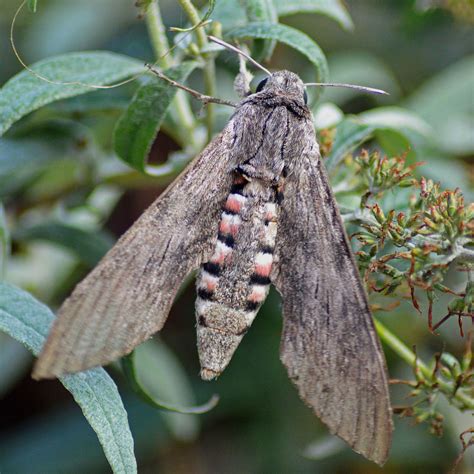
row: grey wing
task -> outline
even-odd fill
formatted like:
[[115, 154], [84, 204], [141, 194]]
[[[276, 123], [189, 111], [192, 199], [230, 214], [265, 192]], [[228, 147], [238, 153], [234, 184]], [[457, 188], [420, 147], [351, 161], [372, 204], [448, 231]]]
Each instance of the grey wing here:
[[286, 181], [276, 244], [277, 269], [272, 279], [282, 296], [284, 323], [281, 345], [281, 359], [302, 398], [333, 433], [345, 440], [355, 451], [380, 464], [386, 460], [391, 443], [392, 421], [385, 361], [374, 327], [367, 300], [329, 183], [314, 140], [312, 150], [306, 154]]
[[129, 352], [138, 344], [162, 328], [179, 287], [185, 277], [202, 262], [212, 250], [217, 233], [217, 226], [223, 201], [230, 190], [232, 176], [229, 149], [233, 134], [232, 121], [226, 128], [183, 172], [167, 190], [154, 202], [107, 254], [98, 265], [74, 290], [70, 297], [64, 302], [33, 372], [34, 378], [48, 378], [105, 364]]

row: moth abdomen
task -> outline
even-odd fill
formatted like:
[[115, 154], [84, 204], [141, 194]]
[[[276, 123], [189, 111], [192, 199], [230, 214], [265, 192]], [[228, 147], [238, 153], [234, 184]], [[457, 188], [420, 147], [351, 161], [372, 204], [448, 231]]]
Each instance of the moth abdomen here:
[[211, 262], [207, 262], [203, 265], [203, 269], [208, 273], [211, 275], [218, 277], [221, 269], [219, 264]]
[[233, 248], [235, 244], [235, 240], [233, 235], [220, 232], [218, 234], [218, 240], [230, 248]]
[[262, 286], [263, 285], [269, 285], [271, 282], [269, 277], [267, 276], [263, 276], [257, 273], [253, 273], [250, 279], [250, 283], [254, 285]]
[[279, 205], [281, 205], [283, 201], [284, 197], [284, 194], [282, 190], [278, 190], [276, 194], [276, 203]]
[[278, 206], [276, 202], [277, 187], [257, 179], [248, 180], [237, 171], [225, 202], [218, 226], [216, 246], [210, 259], [202, 265], [197, 281], [196, 316], [197, 321], [198, 347], [202, 370], [201, 374], [204, 379], [214, 378], [222, 372], [230, 360], [235, 350], [252, 323], [260, 307], [268, 295], [277, 227]]
[[242, 176], [238, 175], [238, 179], [235, 179], [230, 191], [230, 194], [238, 194], [243, 195], [244, 189], [246, 185], [249, 182]]
[[261, 302], [260, 301], [256, 301], [248, 300], [245, 307], [246, 311], [253, 313], [257, 311], [259, 308], [261, 304]]
[[260, 250], [260, 252], [273, 255], [274, 251], [274, 246], [268, 245], [263, 245]]
[[207, 288], [198, 288], [197, 294], [199, 295], [197, 296], [203, 300], [212, 300], [214, 294], [213, 289], [209, 289], [209, 285]]

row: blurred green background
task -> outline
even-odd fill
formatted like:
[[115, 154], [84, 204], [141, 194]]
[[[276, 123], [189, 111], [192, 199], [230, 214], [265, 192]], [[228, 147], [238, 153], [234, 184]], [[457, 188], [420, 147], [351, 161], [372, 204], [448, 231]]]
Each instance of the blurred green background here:
[[[278, 297], [273, 291], [223, 376], [217, 382], [207, 383], [200, 381], [194, 330], [194, 287], [190, 284], [177, 300], [160, 338], [140, 348], [141, 368], [162, 399], [184, 404], [203, 402], [216, 392], [222, 397], [218, 406], [208, 414], [197, 416], [164, 413], [151, 409], [129, 391], [119, 372], [115, 372], [135, 440], [140, 472], [187, 473], [418, 473], [443, 473], [449, 470], [460, 449], [458, 434], [472, 425], [472, 413], [460, 414], [446, 404], [442, 410], [446, 418], [444, 437], [435, 438], [425, 425], [414, 425], [411, 419], [396, 419], [392, 455], [383, 470], [369, 463], [332, 437], [301, 402], [278, 359], [281, 322]], [[335, 20], [315, 13], [283, 17], [280, 21], [304, 31], [315, 39], [328, 57], [331, 81], [362, 84], [389, 90], [390, 97], [364, 96], [345, 89], [326, 91], [322, 99], [348, 114], [360, 114], [376, 107], [397, 106], [413, 113], [414, 127], [427, 127], [432, 141], [424, 142], [417, 158], [428, 161], [421, 172], [451, 188], [460, 186], [469, 200], [474, 172], [474, 2], [466, 0], [345, 1], [350, 17]], [[93, 229], [99, 219], [107, 219], [106, 231], [98, 234], [97, 253], [125, 231], [167, 184], [168, 179], [148, 179], [126, 171], [111, 152], [111, 130], [135, 85], [60, 102], [35, 115], [36, 122], [67, 117], [60, 126], [73, 127], [78, 139], [75, 147], [53, 140], [56, 129], [44, 128], [52, 136], [42, 159], [31, 166], [26, 149], [21, 168], [12, 168], [7, 148], [0, 143], [0, 194], [6, 207], [21, 217], [22, 224], [41, 221], [43, 210], [26, 211], [39, 202], [45, 205], [65, 195], [66, 207], [82, 200], [88, 189], [80, 183], [99, 166], [123, 172], [123, 179], [97, 189], [93, 198], [97, 220], [88, 212], [76, 211], [73, 222]], [[0, 469], [1, 473], [108, 472], [109, 468], [95, 436], [68, 393], [57, 381], [35, 382], [29, 376], [32, 358], [19, 344], [0, 333]], [[28, 64], [55, 54], [84, 50], [111, 50], [149, 61], [153, 57], [144, 23], [131, 0], [43, 0], [34, 16], [25, 10], [17, 20], [16, 44]], [[95, 261], [95, 254], [85, 248], [86, 260], [44, 239], [21, 239], [29, 244], [14, 244], [6, 273], [7, 280], [28, 290], [51, 307], [56, 308], [73, 285]], [[452, 323], [443, 328], [443, 338], [433, 336], [408, 303], [394, 313], [383, 313], [383, 321], [395, 328], [408, 346], [415, 344], [429, 356], [443, 348], [459, 356], [464, 344]], [[21, 69], [9, 45], [9, 28], [19, 1], [3, 0], [0, 5], [0, 85]], [[311, 75], [308, 63], [294, 51], [278, 45], [269, 67], [291, 69], [308, 79]], [[165, 25], [186, 26], [186, 18], [175, 2], [161, 1]], [[172, 139], [161, 133], [152, 150], [152, 160], [159, 163], [178, 148]], [[235, 98], [225, 62], [220, 64], [218, 97]], [[394, 378], [410, 377], [410, 369], [387, 350], [390, 375]], [[468, 451], [459, 472], [474, 472], [474, 455]], [[402, 403], [407, 391], [397, 386], [393, 391], [393, 402]], [[202, 91], [201, 79], [195, 74], [190, 83]], [[225, 112], [218, 110], [218, 127], [226, 121]], [[318, 115], [321, 128], [332, 118]], [[412, 147], [414, 142], [402, 142], [399, 147]], [[106, 104], [98, 113], [93, 109], [98, 104]], [[398, 120], [389, 117], [385, 108], [384, 120]], [[61, 217], [61, 205], [53, 211]], [[222, 5], [217, 1], [216, 15]]]

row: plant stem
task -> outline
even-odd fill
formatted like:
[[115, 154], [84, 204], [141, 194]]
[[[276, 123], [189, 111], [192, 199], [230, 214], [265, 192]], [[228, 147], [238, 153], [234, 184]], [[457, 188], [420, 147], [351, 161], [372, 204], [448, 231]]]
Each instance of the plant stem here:
[[[202, 57], [205, 59], [204, 76], [205, 94], [209, 96], [215, 96], [216, 91], [215, 74], [215, 64], [212, 54], [202, 53]], [[192, 25], [198, 25], [200, 21], [199, 13], [190, 0], [177, 0], [186, 14]], [[214, 108], [212, 104], [207, 105], [206, 121], [208, 141], [212, 138], [213, 125], [214, 121]], [[208, 40], [203, 27], [199, 26], [195, 29], [198, 46], [200, 50], [204, 49], [208, 44]]]
[[[420, 371], [423, 377], [427, 380], [433, 380], [433, 370], [429, 368], [426, 364], [419, 360], [413, 351], [411, 350], [386, 327], [381, 322], [376, 319], [374, 319], [375, 326], [380, 339], [388, 346], [403, 360], [412, 367], [417, 367]], [[465, 408], [474, 409], [474, 401], [470, 397], [458, 390], [454, 396]], [[452, 396], [454, 389], [454, 385], [437, 378], [436, 382], [439, 387], [447, 397]]]
[[375, 327], [380, 338], [387, 345], [409, 365], [413, 367], [416, 363], [425, 378], [431, 379], [432, 375], [432, 371], [421, 361], [416, 357], [415, 353], [411, 350], [386, 327], [381, 322], [374, 318]]
[[[170, 49], [159, 7], [158, 0], [153, 0], [149, 5], [146, 12], [146, 22], [152, 47], [159, 66], [166, 69], [173, 66], [173, 58], [170, 53]], [[180, 126], [184, 128], [185, 133], [180, 133], [182, 145], [186, 143], [190, 144], [195, 148], [199, 147], [195, 135], [195, 124], [194, 117], [187, 98], [183, 91], [178, 90], [173, 101], [174, 106]]]
[[149, 4], [146, 13], [146, 21], [147, 27], [150, 37], [151, 44], [153, 48], [155, 56], [158, 62], [158, 65], [162, 68], [170, 68], [173, 64], [172, 57], [169, 53], [169, 44], [165, 32], [165, 28], [161, 18], [161, 14], [159, 9], [158, 0], [155, 0]]

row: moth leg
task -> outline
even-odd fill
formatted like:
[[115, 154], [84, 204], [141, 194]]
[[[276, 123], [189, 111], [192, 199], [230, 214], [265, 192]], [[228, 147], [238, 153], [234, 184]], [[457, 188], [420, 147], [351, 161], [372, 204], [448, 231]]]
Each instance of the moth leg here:
[[239, 55], [239, 72], [236, 77], [234, 81], [234, 89], [240, 98], [244, 98], [248, 96], [252, 93], [250, 86], [250, 84], [253, 78], [253, 74], [252, 74], [247, 70], [245, 58]]
[[275, 197], [277, 205], [281, 205], [283, 201], [284, 197], [284, 194], [285, 180], [282, 176], [276, 186], [274, 186], [275, 192]]

